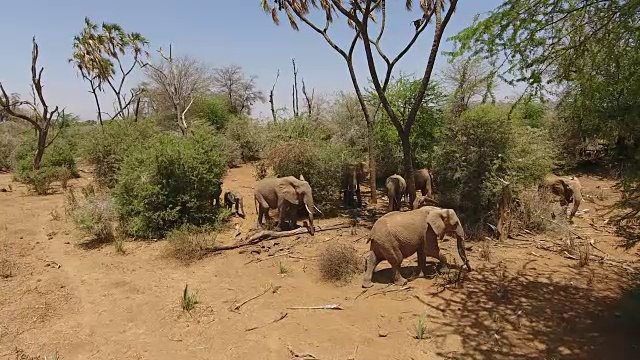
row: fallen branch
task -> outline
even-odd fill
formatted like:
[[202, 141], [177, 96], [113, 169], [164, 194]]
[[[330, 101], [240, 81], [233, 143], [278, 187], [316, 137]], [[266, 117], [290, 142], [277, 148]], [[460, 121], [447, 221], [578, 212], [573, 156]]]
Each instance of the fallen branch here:
[[330, 304], [328, 305], [319, 306], [301, 307], [290, 307], [287, 309], [313, 309], [332, 310], [345, 310], [338, 304]]
[[290, 354], [292, 357], [292, 359], [307, 360], [319, 360], [316, 356], [310, 353], [298, 353], [293, 350], [290, 346], [287, 346], [288, 351], [289, 349]]
[[413, 289], [413, 287], [412, 286], [408, 286], [406, 287], [390, 289], [386, 289], [386, 288], [374, 293], [368, 295], [364, 298], [368, 298], [377, 295], [381, 294], [385, 294], [393, 292], [406, 291]]
[[282, 256], [286, 256], [292, 254], [289, 252], [283, 252], [285, 253], [275, 254], [277, 255], [268, 256], [264, 258], [254, 259], [249, 261], [244, 264], [247, 265], [251, 263], [258, 263], [267, 260]]
[[287, 317], [288, 313], [286, 312], [284, 313], [283, 313], [276, 319], [262, 325], [257, 326], [245, 329], [246, 332], [250, 331], [275, 323], [280, 321]]
[[237, 312], [240, 308], [241, 307], [247, 303], [265, 294], [274, 287], [271, 285], [261, 293], [250, 298], [236, 305], [232, 306], [229, 310], [232, 311]]
[[[245, 246], [254, 245], [260, 242], [267, 240], [304, 234], [308, 232], [307, 228], [302, 227], [297, 229], [286, 231], [268, 231], [270, 230], [261, 231], [250, 236], [245, 239], [230, 245], [217, 245], [206, 250], [209, 252], [215, 252], [240, 248]], [[350, 227], [348, 223], [341, 222], [325, 226], [315, 226], [315, 230], [316, 232], [332, 230]]]

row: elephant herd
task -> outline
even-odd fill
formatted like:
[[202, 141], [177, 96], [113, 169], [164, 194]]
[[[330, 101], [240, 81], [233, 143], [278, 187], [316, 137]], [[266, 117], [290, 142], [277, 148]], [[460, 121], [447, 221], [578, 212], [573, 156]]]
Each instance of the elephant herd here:
[[[416, 188], [423, 195], [415, 200], [411, 210], [400, 211], [402, 199], [409, 196], [405, 179], [397, 174], [389, 176], [385, 182], [389, 203], [389, 212], [378, 219], [374, 224], [368, 237], [370, 248], [365, 257], [365, 271], [362, 287], [367, 288], [372, 286], [372, 278], [375, 267], [382, 261], [386, 260], [390, 263], [393, 282], [397, 285], [404, 285], [408, 282], [400, 273], [401, 264], [404, 259], [417, 253], [419, 272], [426, 275], [426, 256], [439, 259], [438, 270], [446, 269], [446, 260], [440, 253], [438, 244], [448, 232], [455, 235], [458, 255], [467, 269], [471, 270], [465, 251], [463, 227], [454, 210], [428, 205], [434, 203], [432, 177], [429, 169], [420, 169], [413, 172]], [[277, 230], [295, 227], [298, 218], [301, 214], [309, 220], [309, 224], [304, 223], [310, 234], [314, 235], [314, 211], [321, 212], [315, 205], [310, 184], [300, 175], [298, 179], [294, 176], [264, 178], [257, 182], [254, 188], [254, 200], [257, 216], [257, 227], [261, 229], [264, 220], [270, 221], [269, 209], [278, 209]], [[560, 202], [566, 212], [567, 205], [573, 202], [570, 219], [576, 214], [582, 199], [580, 181], [574, 177], [562, 177], [550, 174], [541, 181], [537, 191], [549, 190], [552, 194], [562, 197]], [[367, 179], [368, 169], [366, 162], [346, 165], [343, 174], [343, 199], [346, 205], [353, 205], [354, 195], [359, 207], [363, 203], [359, 184]], [[242, 196], [235, 191], [227, 191], [224, 195], [225, 206], [230, 209], [235, 205], [235, 211], [240, 217], [245, 217]], [[214, 201], [218, 204], [221, 191], [220, 187], [214, 192]]]

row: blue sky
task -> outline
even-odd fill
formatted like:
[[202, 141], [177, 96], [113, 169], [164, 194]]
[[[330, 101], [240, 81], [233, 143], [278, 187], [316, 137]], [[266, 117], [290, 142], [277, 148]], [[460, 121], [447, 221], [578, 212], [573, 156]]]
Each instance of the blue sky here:
[[[281, 73], [275, 96], [276, 106], [289, 106], [292, 80], [290, 59], [294, 57], [308, 87], [322, 93], [353, 89], [344, 60], [329, 47], [321, 36], [301, 24], [299, 33], [292, 30], [284, 16], [279, 27], [273, 24], [270, 17], [262, 11], [258, 0], [225, 1], [221, 0], [186, 0], [178, 1], [156, 0], [105, 0], [99, 1], [77, 0], [32, 0], [27, 2], [10, 1], [2, 6], [3, 18], [0, 24], [0, 31], [3, 35], [3, 52], [0, 56], [0, 80], [8, 92], [16, 92], [28, 95], [30, 80], [31, 37], [35, 35], [40, 47], [40, 65], [45, 67], [43, 78], [48, 103], [58, 105], [85, 118], [95, 118], [94, 105], [87, 85], [67, 61], [71, 53], [73, 36], [81, 31], [85, 15], [95, 23], [114, 22], [119, 24], [127, 31], [141, 32], [150, 42], [150, 50], [167, 47], [172, 42], [175, 54], [190, 55], [214, 67], [220, 67], [233, 63], [242, 66], [247, 74], [256, 75], [259, 87], [268, 95], [278, 69]], [[416, 13], [406, 13], [403, 0], [388, 5], [389, 19], [382, 46], [393, 56], [414, 31], [410, 21], [417, 18]], [[461, 0], [445, 33], [445, 39], [472, 23], [474, 15], [493, 9], [500, 4], [501, 0]], [[422, 74], [429, 53], [433, 30], [430, 26], [412, 49], [395, 68], [397, 72]], [[345, 47], [353, 31], [338, 23], [329, 32]], [[367, 82], [368, 72], [363, 52], [356, 51], [356, 68], [361, 84]], [[256, 104], [254, 116], [269, 116], [269, 104]], [[439, 54], [436, 73], [446, 67], [446, 58]], [[502, 88], [498, 95], [510, 95], [514, 90]], [[451, 44], [446, 42], [441, 45], [440, 50], [451, 50]], [[142, 78], [139, 74], [129, 85], [134, 85]]]

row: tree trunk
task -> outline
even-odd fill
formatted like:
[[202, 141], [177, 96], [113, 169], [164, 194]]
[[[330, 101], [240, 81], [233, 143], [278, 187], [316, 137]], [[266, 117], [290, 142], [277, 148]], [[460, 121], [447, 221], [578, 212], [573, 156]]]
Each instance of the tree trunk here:
[[413, 164], [412, 157], [411, 144], [409, 138], [409, 131], [404, 131], [399, 133], [402, 146], [403, 154], [403, 168], [406, 182], [407, 186], [407, 191], [409, 195], [409, 208], [413, 210], [413, 204], [416, 198], [416, 194], [415, 183], [413, 173]]
[[374, 130], [372, 121], [367, 121], [367, 142], [369, 159], [369, 184], [371, 191], [371, 204], [377, 204], [377, 189], [376, 178], [377, 174], [376, 163], [376, 154], [375, 145]]
[[48, 130], [36, 130], [38, 139], [37, 144], [36, 152], [34, 157], [33, 166], [33, 170], [39, 170], [41, 166], [42, 159], [45, 151], [47, 138], [48, 134]]

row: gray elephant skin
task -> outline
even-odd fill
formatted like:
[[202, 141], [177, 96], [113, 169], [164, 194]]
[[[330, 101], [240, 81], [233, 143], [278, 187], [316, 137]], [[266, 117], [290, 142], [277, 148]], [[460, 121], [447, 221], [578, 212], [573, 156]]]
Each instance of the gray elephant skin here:
[[387, 195], [389, 199], [389, 211], [400, 211], [402, 197], [406, 194], [407, 187], [406, 182], [403, 177], [397, 174], [395, 174], [388, 177], [385, 182], [385, 186], [387, 190]]
[[345, 165], [343, 172], [342, 187], [343, 185], [343, 201], [346, 206], [353, 206], [353, 197], [356, 197], [358, 207], [362, 206], [360, 183], [366, 181], [368, 173], [368, 164], [365, 162], [357, 162], [359, 163]]
[[365, 272], [362, 287], [367, 288], [372, 286], [372, 278], [375, 267], [383, 260], [387, 260], [391, 264], [392, 277], [394, 284], [402, 286], [408, 282], [399, 272], [403, 260], [417, 252], [418, 264], [421, 276], [426, 273], [426, 256], [433, 257], [439, 259], [441, 267], [446, 264], [445, 258], [441, 256], [438, 243], [446, 234], [451, 232], [455, 234], [457, 241], [457, 251], [464, 265], [471, 271], [470, 265], [466, 256], [464, 244], [464, 230], [454, 210], [428, 206], [404, 212], [393, 211], [383, 216], [374, 223], [369, 236], [370, 250], [365, 257]]
[[581, 185], [578, 179], [574, 177], [563, 177], [552, 174], [548, 174], [538, 186], [538, 191], [545, 189], [549, 190], [553, 194], [561, 197], [560, 204], [565, 212], [568, 204], [573, 202], [573, 206], [570, 213], [569, 219], [573, 218], [577, 211], [582, 201], [581, 189]]
[[254, 199], [258, 216], [257, 226], [262, 227], [263, 221], [263, 217], [269, 218], [269, 209], [278, 209], [279, 215], [278, 230], [282, 229], [283, 224], [288, 220], [292, 221], [292, 225], [296, 223], [298, 207], [303, 205], [308, 215], [309, 223], [309, 234], [314, 235], [315, 231], [313, 221], [314, 213], [313, 215], [314, 204], [311, 186], [301, 175], [302, 180], [292, 176], [272, 178], [265, 178], [257, 182], [254, 188]]
[[422, 196], [426, 196], [433, 199], [432, 190], [432, 177], [429, 170], [426, 168], [422, 168], [424, 169], [419, 169], [414, 171], [414, 179], [416, 190], [420, 190]]
[[234, 191], [226, 191], [223, 197], [226, 208], [230, 210], [235, 206], [235, 212], [239, 217], [245, 218], [246, 214], [243, 205], [243, 196], [238, 193]]

